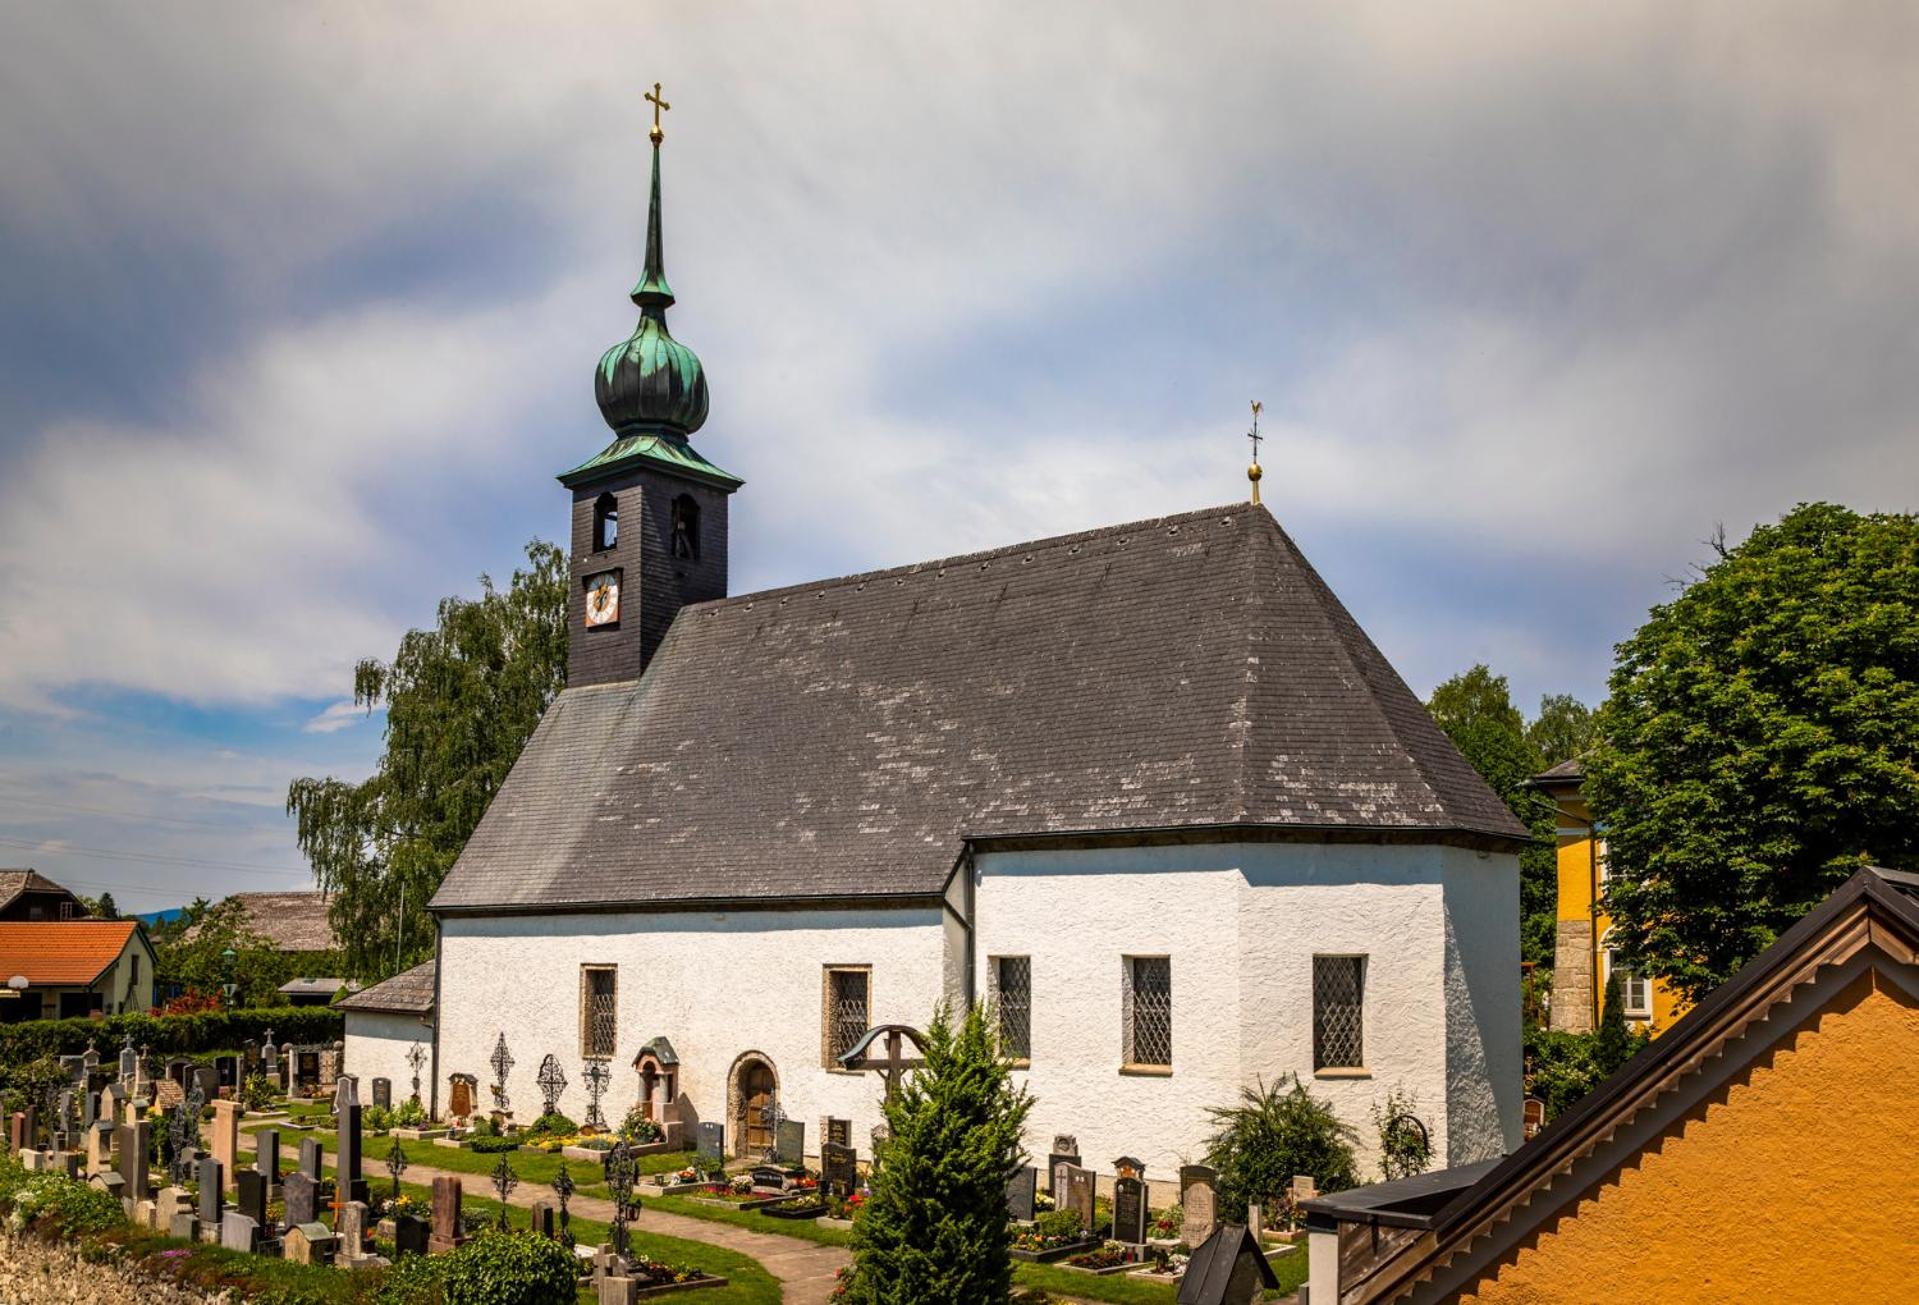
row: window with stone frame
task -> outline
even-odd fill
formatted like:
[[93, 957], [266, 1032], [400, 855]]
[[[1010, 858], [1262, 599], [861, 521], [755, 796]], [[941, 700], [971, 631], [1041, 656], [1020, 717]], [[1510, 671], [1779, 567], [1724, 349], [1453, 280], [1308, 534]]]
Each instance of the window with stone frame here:
[[840, 1057], [852, 1049], [870, 1027], [871, 995], [871, 966], [826, 966], [824, 972], [822, 1026], [823, 1064], [830, 1069], [841, 1069]]
[[1031, 1057], [1031, 958], [1027, 956], [997, 956], [989, 959], [989, 995], [997, 1013], [1003, 1053], [1014, 1061], [1029, 1062]]
[[1360, 955], [1316, 955], [1313, 959], [1313, 1030], [1315, 1071], [1363, 1068], [1364, 981], [1366, 956]]
[[580, 1044], [582, 1058], [593, 1059], [612, 1058], [616, 1049], [617, 1007], [617, 968], [609, 965], [582, 965], [581, 970]]
[[1123, 1063], [1135, 1067], [1170, 1068], [1172, 1064], [1172, 1007], [1170, 958], [1166, 956], [1130, 956], [1123, 958], [1124, 980], [1122, 988], [1123, 1042]]

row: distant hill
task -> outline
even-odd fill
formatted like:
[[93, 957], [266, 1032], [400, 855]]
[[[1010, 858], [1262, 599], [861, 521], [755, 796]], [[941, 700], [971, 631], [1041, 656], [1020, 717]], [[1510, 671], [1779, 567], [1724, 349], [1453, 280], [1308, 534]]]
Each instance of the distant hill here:
[[185, 914], [185, 907], [179, 907], [138, 914], [133, 917], [146, 926], [150, 927], [176, 919]]

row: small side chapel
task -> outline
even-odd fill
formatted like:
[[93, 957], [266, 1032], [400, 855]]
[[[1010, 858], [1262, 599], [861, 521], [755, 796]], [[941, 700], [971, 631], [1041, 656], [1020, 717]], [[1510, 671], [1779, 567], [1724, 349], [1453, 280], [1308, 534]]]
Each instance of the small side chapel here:
[[1210, 1107], [1234, 1104], [1245, 1085], [1297, 1075], [1372, 1144], [1371, 1112], [1392, 1093], [1411, 1101], [1445, 1165], [1498, 1157], [1520, 1141], [1521, 1093], [1517, 851], [1526, 833], [1456, 750], [1270, 513], [1255, 500], [753, 594], [728, 595], [728, 510], [743, 481], [693, 446], [710, 408], [701, 360], [667, 331], [657, 107], [638, 326], [599, 360], [594, 389], [612, 441], [558, 479], [572, 494], [569, 685], [553, 703], [431, 905], [439, 926], [431, 1106], [447, 1113], [450, 1081], [490, 1090], [525, 1122], [540, 1112], [535, 1070], [552, 1056], [565, 1074], [559, 1109], [586, 1119], [588, 1082], [602, 1082], [608, 1123], [640, 1104], [682, 1144], [718, 1132], [727, 1155], [758, 1157], [796, 1136], [808, 1158], [831, 1140], [868, 1155], [882, 1083], [842, 1061], [881, 1025], [925, 1026], [937, 1004], [990, 1000], [1035, 1103], [1026, 1148], [1037, 1158], [1065, 1134], [1089, 1157], [1125, 1155], [1162, 1180], [1203, 1154]]

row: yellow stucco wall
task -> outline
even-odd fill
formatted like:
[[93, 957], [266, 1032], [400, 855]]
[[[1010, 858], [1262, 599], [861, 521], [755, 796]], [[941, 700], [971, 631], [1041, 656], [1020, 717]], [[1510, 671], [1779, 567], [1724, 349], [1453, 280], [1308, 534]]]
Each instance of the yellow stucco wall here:
[[1652, 1302], [1674, 1305], [1756, 1301], [1909, 1302], [1919, 1299], [1919, 1116], [1911, 1096], [1919, 1065], [1919, 1005], [1871, 971], [1834, 997], [1820, 1016], [1746, 1069], [1534, 1234], [1462, 1299], [1496, 1305]]
[[[1588, 831], [1576, 834], [1562, 832], [1557, 839], [1557, 920], [1594, 920], [1594, 939], [1603, 940], [1611, 922], [1603, 911], [1594, 916], [1595, 841]], [[1651, 983], [1651, 1033], [1656, 1037], [1672, 1026], [1686, 1008], [1664, 982], [1655, 978]], [[1585, 829], [1591, 817], [1584, 800], [1574, 793], [1560, 793], [1556, 798], [1560, 811], [1560, 830]], [[1592, 985], [1555, 985], [1590, 994], [1595, 1005], [1590, 1023], [1596, 1026], [1600, 1013], [1596, 1004], [1603, 1000], [1603, 961], [1586, 957], [1584, 963], [1597, 966]], [[1556, 972], [1568, 962], [1555, 958]]]

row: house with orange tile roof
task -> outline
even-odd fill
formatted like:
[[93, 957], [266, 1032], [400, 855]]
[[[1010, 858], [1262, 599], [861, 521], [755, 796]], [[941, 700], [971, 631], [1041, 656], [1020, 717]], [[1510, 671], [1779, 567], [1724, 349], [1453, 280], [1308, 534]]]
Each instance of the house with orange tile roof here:
[[155, 953], [142, 925], [135, 919], [42, 919], [38, 920], [0, 920], [0, 1022], [107, 1015], [148, 1010], [153, 1005]]

